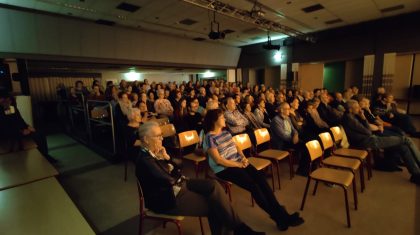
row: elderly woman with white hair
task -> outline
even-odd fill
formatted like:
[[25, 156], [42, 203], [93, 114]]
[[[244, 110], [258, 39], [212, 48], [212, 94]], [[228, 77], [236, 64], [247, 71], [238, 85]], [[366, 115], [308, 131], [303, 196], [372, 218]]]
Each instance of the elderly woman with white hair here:
[[178, 167], [171, 159], [162, 145], [162, 132], [158, 124], [151, 122], [147, 122], [139, 126], [138, 135], [141, 144], [141, 148], [136, 159], [136, 175], [142, 187], [144, 195], [146, 208], [159, 213], [184, 216], [207, 216], [212, 234], [226, 234], [232, 231], [236, 234], [264, 234], [266, 233], [254, 231], [242, 222], [231, 206], [223, 190], [219, 184], [213, 180], [203, 179], [189, 179], [182, 175], [181, 171]]

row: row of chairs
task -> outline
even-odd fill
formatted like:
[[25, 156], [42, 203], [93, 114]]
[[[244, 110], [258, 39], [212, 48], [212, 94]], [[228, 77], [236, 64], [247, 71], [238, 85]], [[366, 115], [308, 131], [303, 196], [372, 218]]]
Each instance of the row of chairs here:
[[[311, 180], [316, 181], [313, 196], [316, 192], [319, 181], [340, 186], [344, 189], [347, 221], [348, 227], [351, 227], [347, 190], [350, 185], [353, 185], [353, 192], [355, 208], [357, 210], [358, 203], [355, 177], [356, 171], [360, 170], [361, 191], [365, 190], [364, 175], [363, 168], [367, 168], [368, 174], [368, 180], [372, 176], [370, 158], [370, 153], [366, 150], [337, 148], [343, 137], [343, 133], [339, 127], [332, 127], [330, 130], [333, 135], [334, 141], [328, 131], [319, 135], [323, 148], [321, 146], [318, 140], [313, 140], [306, 143], [307, 148], [310, 156], [310, 170], [316, 160], [320, 167], [313, 171], [309, 174], [301, 206], [301, 210], [303, 210]], [[279, 161], [288, 158], [290, 169], [290, 179], [293, 179], [293, 155], [288, 151], [278, 150], [269, 148], [262, 151], [257, 150], [259, 146], [266, 143], [270, 143], [270, 134], [266, 128], [262, 128], [254, 131], [256, 139], [255, 153], [247, 156], [249, 162], [258, 170], [262, 170], [270, 168], [273, 174], [272, 181], [273, 192], [274, 190], [274, 173], [272, 168], [272, 164], [276, 164], [277, 170], [278, 185], [281, 189], [280, 180]], [[186, 160], [194, 162], [195, 168], [195, 173], [197, 178], [201, 168], [206, 168], [206, 177], [208, 165], [202, 164], [207, 162], [205, 154], [194, 152], [183, 155], [182, 153], [184, 148], [198, 144], [200, 140], [198, 133], [194, 130], [183, 132], [178, 134], [178, 143], [173, 147], [179, 149], [179, 156]], [[161, 219], [161, 221], [172, 222], [176, 224], [180, 235], [182, 233], [179, 222], [185, 218], [181, 216], [170, 216], [153, 213], [148, 215], [144, 207], [140, 212], [140, 227], [145, 218]], [[240, 134], [233, 137], [234, 142], [241, 150], [252, 150], [252, 144], [248, 134]], [[166, 122], [162, 122], [161, 129], [164, 138], [176, 136], [175, 126]], [[226, 192], [231, 200], [231, 189], [232, 183], [218, 179], [216, 178], [225, 188]], [[201, 218], [199, 218], [202, 234], [204, 234]], [[141, 190], [140, 183], [139, 185], [139, 194]], [[251, 196], [252, 204], [253, 206], [253, 201]]]

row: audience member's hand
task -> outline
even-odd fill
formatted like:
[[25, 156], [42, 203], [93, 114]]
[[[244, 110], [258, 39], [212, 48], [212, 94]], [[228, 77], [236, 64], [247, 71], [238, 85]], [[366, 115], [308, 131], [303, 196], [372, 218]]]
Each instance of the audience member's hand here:
[[245, 157], [243, 157], [242, 160], [241, 164], [242, 162], [242, 168], [246, 168], [249, 164], [248, 159]]
[[29, 125], [27, 129], [31, 132], [35, 132], [36, 131], [35, 128], [34, 128], [30, 126]]
[[384, 129], [383, 125], [379, 125], [378, 128], [381, 133], [385, 132], [384, 131]]
[[165, 147], [162, 146], [157, 152], [156, 155], [158, 158], [168, 160], [170, 159], [170, 157], [167, 153]]
[[394, 114], [393, 113], [389, 113], [389, 118], [394, 118]]

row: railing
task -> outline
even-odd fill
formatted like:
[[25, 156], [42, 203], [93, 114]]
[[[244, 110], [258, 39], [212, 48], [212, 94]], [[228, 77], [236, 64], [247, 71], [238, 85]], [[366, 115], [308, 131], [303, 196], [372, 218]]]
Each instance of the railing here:
[[114, 109], [112, 103], [107, 101], [87, 100], [86, 104], [87, 122], [89, 142], [92, 147], [96, 148], [101, 151], [115, 155], [117, 152], [116, 142], [116, 138], [114, 116]]
[[75, 100], [67, 100], [69, 116], [70, 120], [70, 128], [69, 132], [73, 137], [86, 144], [88, 144], [89, 141], [88, 136], [88, 132], [86, 132], [88, 125], [85, 97], [81, 94], [78, 97], [77, 103]]

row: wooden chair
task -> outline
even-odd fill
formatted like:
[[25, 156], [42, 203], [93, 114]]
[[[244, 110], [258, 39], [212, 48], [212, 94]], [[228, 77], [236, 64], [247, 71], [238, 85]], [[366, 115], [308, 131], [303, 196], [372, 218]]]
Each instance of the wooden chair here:
[[[270, 138], [270, 134], [266, 128], [262, 128], [254, 131], [254, 133], [256, 140], [255, 153], [256, 151], [256, 157], [259, 157], [267, 159], [271, 161], [276, 165], [278, 182], [279, 189], [281, 189], [280, 179], [280, 175], [279, 162], [280, 161], [288, 157], [289, 163], [290, 175], [290, 179], [292, 179], [294, 175], [293, 162], [292, 156], [288, 151], [284, 151], [271, 148]], [[263, 151], [259, 152], [258, 151], [258, 145], [265, 144], [263, 143], [266, 143], [270, 144], [269, 148]]]
[[372, 176], [372, 151], [369, 149], [365, 150], [361, 149], [347, 148], [337, 148], [338, 144], [340, 143], [343, 138], [343, 134], [340, 128], [341, 127], [336, 126], [335, 127], [331, 127], [330, 130], [333, 135], [334, 141], [335, 141], [335, 145], [333, 148], [333, 154], [336, 155], [344, 157], [358, 159], [367, 169], [368, 181]]
[[[253, 165], [258, 171], [269, 168], [270, 167], [272, 173], [273, 171], [271, 161], [265, 159], [253, 157], [250, 157], [246, 156], [249, 162], [249, 164]], [[251, 141], [248, 135], [249, 134], [238, 134], [233, 137], [233, 140], [238, 147], [243, 151], [249, 149], [251, 149], [252, 146]], [[272, 181], [272, 186], [274, 192], [274, 176], [273, 174]]]
[[[189, 130], [191, 131], [186, 131], [178, 134], [180, 151], [180, 155], [182, 155], [183, 148], [194, 145], [198, 144], [200, 139], [196, 131], [194, 130]], [[206, 158], [207, 157], [198, 155], [194, 152], [190, 153], [182, 156], [182, 158], [194, 162], [195, 168], [195, 172], [197, 178], [199, 173], [200, 167], [200, 163], [206, 160]]]
[[311, 172], [313, 162], [316, 160], [320, 160], [323, 154], [323, 152], [319, 143], [317, 140], [313, 140], [306, 143], [307, 148], [310, 156], [310, 171], [306, 185], [302, 202], [300, 210], [303, 210], [305, 202], [311, 179], [315, 180], [315, 185], [313, 195], [317, 194], [316, 193], [317, 188], [319, 181], [331, 184], [337, 185], [343, 188], [345, 200], [346, 213], [347, 219], [347, 223], [348, 227], [351, 227], [348, 198], [347, 189], [353, 182], [353, 192], [355, 204], [355, 210], [357, 210], [357, 195], [355, 185], [354, 175], [350, 172], [336, 169], [328, 168], [319, 168]]
[[365, 188], [364, 176], [364, 172], [362, 163], [359, 159], [342, 157], [342, 156], [330, 154], [332, 155], [327, 158], [324, 157], [326, 157], [325, 152], [333, 149], [334, 143], [329, 132], [326, 132], [319, 134], [324, 151], [323, 157], [324, 155], [323, 164], [325, 165], [334, 167], [347, 169], [350, 170], [355, 176], [355, 173], [359, 168], [360, 174], [361, 192], [363, 192]]
[[169, 118], [167, 117], [164, 117], [160, 118], [152, 118], [147, 121], [150, 121], [158, 123], [158, 125], [162, 126], [163, 125], [169, 124]]
[[[139, 230], [138, 235], [142, 235], [143, 223], [145, 219], [150, 219], [160, 221], [163, 223], [163, 227], [165, 227], [166, 223], [170, 222], [175, 224], [177, 226], [178, 234], [182, 235], [181, 221], [185, 220], [184, 219], [184, 216], [180, 216], [170, 215], [155, 213], [145, 208], [145, 205], [143, 193], [141, 185], [139, 181], [137, 181], [137, 185], [139, 197], [139, 205], [140, 203], [139, 210], [140, 214], [139, 215]], [[199, 217], [200, 226], [202, 235], [204, 235], [204, 231], [201, 217]]]

